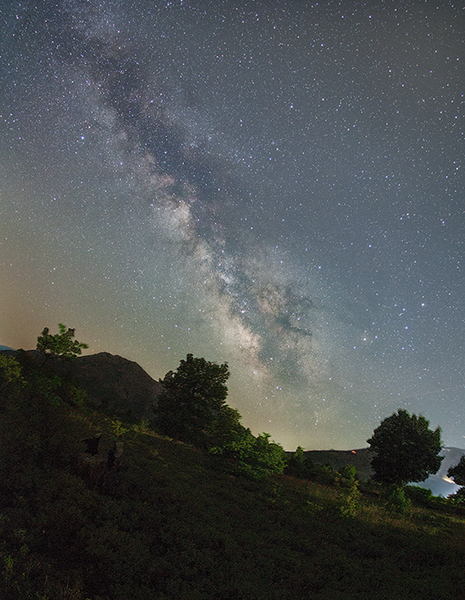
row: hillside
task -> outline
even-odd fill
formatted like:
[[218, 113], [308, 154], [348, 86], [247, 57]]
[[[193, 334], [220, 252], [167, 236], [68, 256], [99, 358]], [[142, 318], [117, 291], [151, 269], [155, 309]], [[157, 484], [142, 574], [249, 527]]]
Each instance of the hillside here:
[[[339, 470], [348, 465], [353, 465], [356, 469], [361, 480], [365, 481], [369, 479], [373, 472], [371, 466], [371, 460], [373, 455], [369, 448], [346, 451], [331, 450], [327, 451], [309, 451], [305, 452], [315, 464], [322, 465], [327, 464], [331, 465], [334, 469]], [[416, 483], [415, 485], [431, 490], [433, 495], [446, 497], [457, 492], [460, 487], [447, 478], [447, 472], [450, 467], [456, 465], [460, 460], [461, 456], [465, 455], [465, 450], [451, 447], [446, 447], [441, 451], [440, 455], [444, 457], [439, 471], [423, 482]]]
[[[50, 357], [47, 361], [47, 368], [53, 369], [57, 374], [69, 378], [85, 391], [90, 402], [96, 407], [119, 414], [130, 414], [137, 418], [152, 418], [151, 408], [164, 387], [148, 375], [144, 369], [134, 361], [106, 352], [96, 354], [81, 356], [70, 362], [58, 357]], [[316, 465], [330, 464], [336, 471], [348, 465], [354, 465], [361, 481], [367, 481], [372, 475], [371, 463], [372, 454], [369, 448], [352, 450], [310, 450], [305, 452]], [[445, 497], [456, 492], [460, 488], [446, 478], [448, 468], [458, 463], [465, 450], [454, 448], [444, 448], [441, 454], [445, 457], [438, 473], [417, 484], [431, 490], [434, 495], [441, 495]], [[26, 353], [39, 364], [43, 361], [43, 355], [35, 351], [31, 350]], [[0, 348], [0, 352], [14, 356], [17, 352]], [[288, 456], [293, 454], [289, 451]]]
[[[406, 519], [388, 513], [372, 498], [365, 499], [359, 515], [353, 519], [340, 518], [335, 509], [337, 489], [280, 475], [259, 483], [234, 476], [196, 448], [145, 432], [134, 430], [99, 414], [72, 413], [68, 415], [67, 432], [79, 435], [103, 432], [100, 454], [105, 460], [117, 432], [125, 447], [111, 487], [81, 471], [44, 463], [28, 464], [28, 474], [35, 473], [34, 480], [15, 472], [13, 481], [17, 489], [8, 488], [11, 498], [21, 499], [20, 504], [2, 501], [1, 537], [3, 541], [0, 556], [4, 564], [3, 598], [25, 600], [40, 591], [46, 599], [64, 598], [100, 600], [193, 599], [227, 600], [234, 598], [254, 600], [339, 599], [450, 599], [464, 582], [465, 524], [462, 518], [418, 508]], [[12, 471], [5, 478], [11, 483]]]
[[[353, 495], [347, 481], [334, 472], [324, 485], [284, 474], [256, 480], [240, 475], [235, 462], [156, 434], [145, 423], [95, 408], [105, 403], [68, 402], [65, 388], [40, 370], [36, 371], [26, 362], [21, 375], [42, 386], [12, 385], [14, 373], [0, 383], [0, 572], [0, 598], [7, 600], [226, 600], [399, 600], [451, 600], [465, 584], [465, 514], [459, 505], [417, 494], [419, 503], [402, 514], [389, 509], [377, 486], [364, 486], [362, 496]], [[99, 378], [93, 390], [108, 389]], [[114, 362], [104, 356], [107, 366]]]
[[[100, 408], [118, 413], [130, 413], [137, 418], [150, 417], [150, 409], [163, 388], [161, 384], [150, 377], [142, 367], [135, 362], [122, 357], [105, 352], [92, 355], [79, 356], [72, 361], [65, 360], [58, 356], [52, 356], [47, 359], [46, 365], [48, 369], [52, 369], [59, 375], [70, 379], [85, 391], [90, 402]], [[28, 355], [40, 365], [44, 356], [36, 351], [27, 351]]]
[[149, 415], [151, 406], [156, 402], [156, 398], [163, 389], [161, 384], [150, 377], [143, 368], [135, 362], [106, 352], [102, 352], [92, 355], [81, 356], [71, 362], [61, 361], [60, 367], [66, 373], [71, 375], [75, 380], [87, 393], [90, 400], [98, 406], [117, 412], [131, 411], [134, 416], [141, 418]]

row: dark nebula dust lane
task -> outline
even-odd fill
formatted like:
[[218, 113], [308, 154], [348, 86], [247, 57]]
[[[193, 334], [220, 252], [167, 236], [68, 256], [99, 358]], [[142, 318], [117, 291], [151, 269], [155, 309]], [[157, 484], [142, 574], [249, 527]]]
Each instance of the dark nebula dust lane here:
[[454, 3], [305, 2], [109, 1], [8, 2], [1, 25], [1, 71], [0, 344], [30, 348], [43, 327], [65, 322], [96, 352], [104, 350], [135, 360], [157, 379], [190, 353], [230, 365], [229, 404], [237, 409], [254, 433], [268, 432], [289, 450], [299, 445], [311, 449], [363, 447], [380, 420], [400, 408], [425, 415], [433, 426], [441, 425], [446, 445], [463, 446], [464, 367], [464, 186], [463, 155], [464, 7]]

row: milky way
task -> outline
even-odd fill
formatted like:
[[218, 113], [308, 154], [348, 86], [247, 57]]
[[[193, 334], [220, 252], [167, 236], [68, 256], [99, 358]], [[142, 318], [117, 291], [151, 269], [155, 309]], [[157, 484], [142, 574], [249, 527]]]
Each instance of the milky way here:
[[154, 378], [162, 377], [189, 353], [230, 365], [229, 401], [254, 433], [268, 432], [288, 449], [301, 445], [308, 449], [363, 447], [380, 420], [400, 408], [425, 415], [433, 426], [441, 425], [445, 444], [464, 447], [464, 236], [463, 107], [465, 9], [454, 2], [263, 2], [49, 1], [9, 3], [2, 23], [0, 265], [0, 344], [30, 349], [41, 330], [61, 322], [76, 329], [77, 338], [90, 344], [89, 352], [108, 351], [139, 362]]

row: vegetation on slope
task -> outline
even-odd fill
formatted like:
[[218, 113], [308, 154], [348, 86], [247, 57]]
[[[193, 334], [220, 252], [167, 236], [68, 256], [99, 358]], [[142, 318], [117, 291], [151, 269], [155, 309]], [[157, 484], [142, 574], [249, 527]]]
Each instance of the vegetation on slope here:
[[0, 598], [7, 600], [140, 600], [241, 600], [316, 600], [437, 599], [455, 597], [464, 584], [465, 522], [460, 506], [441, 499], [432, 504], [426, 490], [413, 493], [413, 505], [402, 512], [394, 500], [381, 496], [377, 485], [359, 487], [354, 469], [348, 468], [339, 473], [327, 467], [313, 468], [310, 480], [296, 475], [300, 458], [291, 462], [288, 473], [258, 479], [244, 476], [240, 454], [215, 453], [155, 434], [144, 422], [129, 422], [90, 407], [74, 384], [33, 366], [24, 355], [17, 360], [6, 356], [1, 358], [0, 403], [0, 474], [3, 490], [0, 496]]

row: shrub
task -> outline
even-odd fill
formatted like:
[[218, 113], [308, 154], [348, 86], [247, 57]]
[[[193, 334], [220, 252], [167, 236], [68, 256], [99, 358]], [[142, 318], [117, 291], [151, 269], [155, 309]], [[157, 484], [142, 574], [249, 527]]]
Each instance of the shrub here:
[[337, 496], [336, 503], [336, 510], [342, 517], [355, 517], [360, 507], [361, 492], [358, 488], [358, 481], [354, 480], [353, 481], [350, 486], [341, 488]]
[[386, 502], [386, 506], [390, 511], [401, 515], [410, 510], [412, 503], [410, 499], [405, 496], [404, 488], [393, 484], [385, 489], [384, 498]]
[[407, 498], [411, 500], [416, 504], [425, 507], [431, 507], [434, 502], [434, 497], [430, 489], [424, 488], [417, 486], [407, 486], [404, 488], [404, 492]]
[[271, 434], [263, 433], [256, 437], [254, 437], [249, 430], [244, 430], [242, 437], [231, 443], [225, 446], [216, 446], [210, 449], [211, 454], [219, 455], [231, 460], [234, 470], [252, 479], [260, 479], [269, 475], [282, 473], [286, 464], [286, 456], [282, 446], [269, 440]]
[[341, 477], [339, 481], [340, 490], [339, 490], [336, 501], [336, 510], [339, 515], [346, 517], [355, 517], [359, 509], [360, 505], [361, 493], [359, 489], [359, 483], [356, 477], [357, 475], [355, 467], [351, 465], [347, 465], [340, 472]]

